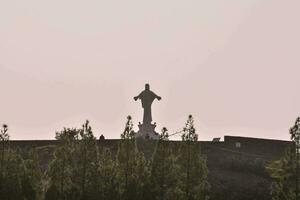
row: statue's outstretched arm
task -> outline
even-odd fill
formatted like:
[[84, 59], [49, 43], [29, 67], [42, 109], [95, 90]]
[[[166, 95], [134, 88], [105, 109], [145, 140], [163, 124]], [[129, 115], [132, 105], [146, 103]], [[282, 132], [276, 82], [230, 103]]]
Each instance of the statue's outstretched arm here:
[[158, 99], [160, 101], [162, 98], [154, 93], [156, 99]]
[[136, 101], [141, 98], [141, 94], [142, 94], [141, 92], [138, 96], [134, 97], [135, 102]]

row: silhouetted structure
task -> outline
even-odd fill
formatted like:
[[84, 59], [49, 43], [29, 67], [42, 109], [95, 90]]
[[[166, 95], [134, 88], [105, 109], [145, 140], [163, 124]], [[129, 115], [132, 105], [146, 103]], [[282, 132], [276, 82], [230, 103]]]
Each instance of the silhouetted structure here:
[[148, 84], [145, 85], [145, 90], [141, 92], [138, 96], [134, 97], [135, 102], [136, 101], [139, 99], [141, 100], [143, 109], [144, 109], [143, 122], [143, 124], [139, 123], [139, 130], [136, 136], [138, 137], [142, 137], [146, 139], [158, 139], [158, 135], [155, 131], [156, 123], [152, 124], [152, 113], [151, 108], [152, 104], [155, 99], [161, 100], [161, 97], [157, 95], [153, 92], [150, 89], [150, 85]]
[[105, 140], [105, 138], [103, 134], [101, 134], [101, 136], [99, 138], [100, 142], [101, 141]]

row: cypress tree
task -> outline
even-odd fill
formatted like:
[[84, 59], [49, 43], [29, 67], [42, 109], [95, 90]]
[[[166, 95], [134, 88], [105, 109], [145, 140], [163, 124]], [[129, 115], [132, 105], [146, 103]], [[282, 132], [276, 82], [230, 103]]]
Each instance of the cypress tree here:
[[133, 129], [133, 125], [131, 116], [128, 116], [124, 131], [121, 135], [121, 142], [120, 140], [117, 156], [118, 178], [118, 184], [120, 199], [125, 200], [129, 200], [142, 198], [148, 179], [147, 170], [148, 170], [147, 163], [145, 159], [143, 153], [139, 152], [136, 146], [135, 133]]
[[137, 199], [141, 199], [148, 200], [150, 197], [150, 192], [151, 188], [150, 181], [150, 170], [149, 161], [146, 160], [144, 155], [143, 153], [139, 151], [136, 156], [136, 162], [135, 173], [137, 180], [136, 179], [137, 187], [136, 192], [137, 190], [136, 197]]
[[97, 185], [99, 190], [99, 194], [98, 199], [107, 200], [105, 199], [110, 199], [114, 200], [119, 198], [118, 189], [118, 183], [117, 174], [118, 176], [117, 164], [115, 160], [112, 156], [111, 153], [110, 149], [103, 149], [101, 153], [100, 154], [98, 171], [97, 180], [98, 180]]
[[200, 199], [203, 200], [208, 199], [208, 192], [210, 187], [207, 180], [208, 172], [206, 161], [201, 155], [200, 146], [198, 142], [198, 135], [196, 134], [196, 130], [194, 126], [194, 118], [190, 114], [183, 130], [181, 150], [179, 156], [179, 162], [181, 170], [181, 189], [184, 193], [183, 198], [185, 200], [196, 200]]
[[5, 123], [3, 126], [2, 124], [2, 128], [0, 132], [0, 146], [1, 150], [0, 155], [1, 156], [0, 159], [0, 196], [2, 200], [4, 193], [5, 179], [5, 173], [6, 163], [5, 161], [7, 156], [8, 150], [8, 142], [9, 140], [8, 127]]
[[169, 200], [178, 199], [182, 194], [179, 187], [178, 182], [178, 167], [177, 163], [176, 158], [173, 154], [170, 146], [168, 140], [168, 130], [165, 128], [163, 128], [159, 137], [154, 154], [152, 158], [151, 169], [151, 191], [152, 199], [159, 200]]
[[124, 131], [121, 135], [121, 139], [119, 145], [117, 156], [118, 178], [118, 184], [120, 199], [123, 200], [128, 200], [137, 199], [137, 185], [138, 185], [136, 173], [137, 157], [138, 153], [136, 145], [135, 137], [135, 133], [133, 129], [133, 125], [131, 116], [128, 116]]
[[79, 188], [74, 183], [74, 179], [73, 181], [75, 168], [74, 163], [74, 156], [75, 144], [78, 137], [79, 130], [72, 128], [73, 129], [68, 128], [64, 128], [64, 130], [60, 132], [56, 133], [56, 139], [60, 141], [54, 152], [54, 157], [50, 164], [48, 169], [47, 174], [49, 178], [49, 185], [48, 189], [46, 193], [46, 199], [52, 199], [54, 198], [59, 200], [72, 199], [78, 199], [79, 195]]
[[79, 188], [80, 195], [80, 199], [91, 199], [95, 196], [94, 181], [95, 177], [93, 177], [95, 173], [94, 173], [97, 169], [96, 164], [97, 166], [97, 143], [96, 139], [93, 134], [91, 126], [89, 125], [89, 121], [86, 121], [82, 126], [82, 127], [79, 131], [79, 136], [80, 136], [79, 140], [76, 144], [75, 159], [75, 165], [76, 167], [74, 176], [74, 180], [76, 180], [77, 187]]
[[18, 148], [17, 150], [9, 149], [6, 155], [6, 163], [5, 168], [3, 171], [4, 174], [2, 192], [1, 199], [8, 200], [22, 199], [23, 198], [22, 189], [23, 161], [19, 153], [19, 152]]
[[24, 198], [29, 200], [42, 199], [42, 189], [43, 191], [42, 184], [42, 178], [43, 178], [41, 169], [39, 164], [39, 160], [36, 148], [32, 148], [29, 153], [29, 158], [24, 161], [22, 183], [22, 189]]
[[0, 199], [7, 200], [23, 199], [22, 190], [22, 185], [23, 165], [23, 161], [21, 157], [19, 151], [21, 150], [17, 149], [11, 149], [9, 146], [9, 140], [8, 127], [7, 125], [3, 125], [0, 136], [1, 142], [1, 169], [0, 192]]
[[[3, 171], [5, 167], [5, 153], [7, 152], [9, 139], [8, 128], [8, 127], [5, 123], [4, 125], [3, 123], [2, 128], [0, 132], [0, 142], [1, 150], [0, 167], [0, 172], [3, 172]], [[1, 174], [2, 177], [2, 173]]]

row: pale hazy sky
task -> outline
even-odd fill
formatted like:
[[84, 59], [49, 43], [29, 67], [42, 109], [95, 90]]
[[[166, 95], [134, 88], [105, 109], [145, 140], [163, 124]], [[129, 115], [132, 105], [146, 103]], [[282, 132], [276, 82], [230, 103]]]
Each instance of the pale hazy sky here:
[[153, 103], [153, 119], [158, 123], [157, 132], [165, 125], [171, 132], [182, 129], [189, 113], [194, 115], [198, 133], [201, 140], [208, 140], [225, 135], [236, 135], [267, 138], [289, 139], [288, 129], [300, 113], [300, 94], [299, 90], [300, 76], [300, 0], [130, 0], [83, 0], [0, 0], [0, 122], [9, 124], [11, 139], [47, 139], [54, 138], [55, 132], [66, 126], [79, 127], [86, 119], [90, 120], [96, 136], [102, 133], [108, 138], [118, 138], [123, 130], [127, 114], [132, 115], [135, 125], [142, 120], [141, 103], [132, 100], [144, 87], [144, 83], [149, 82], [152, 90], [162, 97], [162, 101]]

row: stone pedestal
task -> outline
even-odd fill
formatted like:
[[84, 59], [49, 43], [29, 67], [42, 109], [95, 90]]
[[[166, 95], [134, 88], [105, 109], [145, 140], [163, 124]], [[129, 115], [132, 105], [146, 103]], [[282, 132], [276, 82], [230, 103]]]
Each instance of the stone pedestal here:
[[157, 124], [143, 124], [139, 123], [138, 128], [139, 126], [139, 130], [136, 135], [136, 138], [151, 139], [157, 139], [159, 138], [159, 134], [155, 131], [156, 125]]

